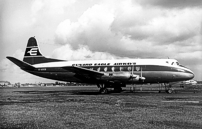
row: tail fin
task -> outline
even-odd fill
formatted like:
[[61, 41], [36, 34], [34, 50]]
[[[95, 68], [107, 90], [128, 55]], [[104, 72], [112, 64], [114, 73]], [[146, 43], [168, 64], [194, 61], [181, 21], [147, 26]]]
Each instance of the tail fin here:
[[41, 53], [37, 44], [37, 42], [35, 38], [36, 37], [32, 37], [30, 38], [29, 38], [25, 52], [24, 56], [23, 61], [28, 63], [32, 65], [35, 64], [44, 63], [51, 62], [62, 61], [64, 60], [53, 59], [44, 57]]

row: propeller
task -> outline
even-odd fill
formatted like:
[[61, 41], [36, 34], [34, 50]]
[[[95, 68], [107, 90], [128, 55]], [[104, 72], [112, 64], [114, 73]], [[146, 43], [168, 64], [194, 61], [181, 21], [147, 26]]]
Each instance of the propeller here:
[[134, 65], [133, 65], [131, 70], [131, 74], [130, 78], [133, 82], [134, 80], [134, 79], [138, 81], [140, 81], [144, 82], [145, 78], [144, 76], [143, 78], [142, 67], [140, 67], [140, 75], [134, 75]]
[[134, 84], [135, 84], [133, 80], [134, 78], [134, 73], [133, 75], [134, 71], [134, 63], [132, 66], [131, 76], [132, 80], [132, 93], [134, 89]]
[[134, 79], [139, 80], [139, 75], [134, 75], [134, 65], [132, 65], [131, 74], [130, 78], [133, 82]]
[[145, 79], [146, 78], [142, 76], [142, 66], [141, 68], [141, 74], [139, 80], [140, 78], [140, 81], [144, 82]]

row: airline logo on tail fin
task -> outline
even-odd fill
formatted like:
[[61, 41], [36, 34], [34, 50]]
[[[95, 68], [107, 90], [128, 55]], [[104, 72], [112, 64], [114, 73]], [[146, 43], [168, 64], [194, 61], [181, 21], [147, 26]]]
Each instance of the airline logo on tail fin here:
[[42, 56], [37, 46], [33, 46], [32, 47], [28, 47], [27, 46], [26, 51], [24, 56], [26, 57], [35, 56]]
[[28, 53], [32, 56], [36, 56], [37, 54], [38, 48], [32, 48], [26, 53]]

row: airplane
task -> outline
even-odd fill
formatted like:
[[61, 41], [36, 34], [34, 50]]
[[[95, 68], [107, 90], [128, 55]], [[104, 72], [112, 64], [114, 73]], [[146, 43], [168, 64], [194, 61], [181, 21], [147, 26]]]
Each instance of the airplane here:
[[[60, 81], [71, 82], [83, 83], [96, 84], [100, 88], [99, 92], [104, 94], [109, 92], [109, 88], [113, 88], [115, 92], [122, 92], [122, 87], [126, 87], [127, 84], [138, 84], [157, 83], [165, 85], [165, 91], [168, 93], [172, 93], [173, 89], [172, 89], [170, 84], [174, 82], [185, 81], [194, 78], [194, 73], [189, 69], [184, 66], [180, 65], [176, 59], [134, 59], [100, 60], [89, 60], [71, 61], [48, 58], [42, 55], [37, 44], [35, 37], [30, 37], [28, 41], [24, 56], [23, 61], [20, 60], [13, 57], [7, 56], [7, 60], [8, 59], [18, 66], [23, 70], [31, 74], [41, 77]], [[166, 88], [166, 85], [170, 86]]]

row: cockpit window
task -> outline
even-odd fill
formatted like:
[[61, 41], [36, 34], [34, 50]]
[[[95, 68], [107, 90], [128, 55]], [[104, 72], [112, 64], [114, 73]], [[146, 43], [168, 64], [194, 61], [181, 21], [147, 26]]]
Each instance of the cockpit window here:
[[178, 65], [185, 68], [188, 68], [182, 65]]
[[181, 65], [178, 61], [174, 61], [170, 62], [166, 61], [166, 63], [170, 63], [168, 64], [176, 66], [181, 66]]

